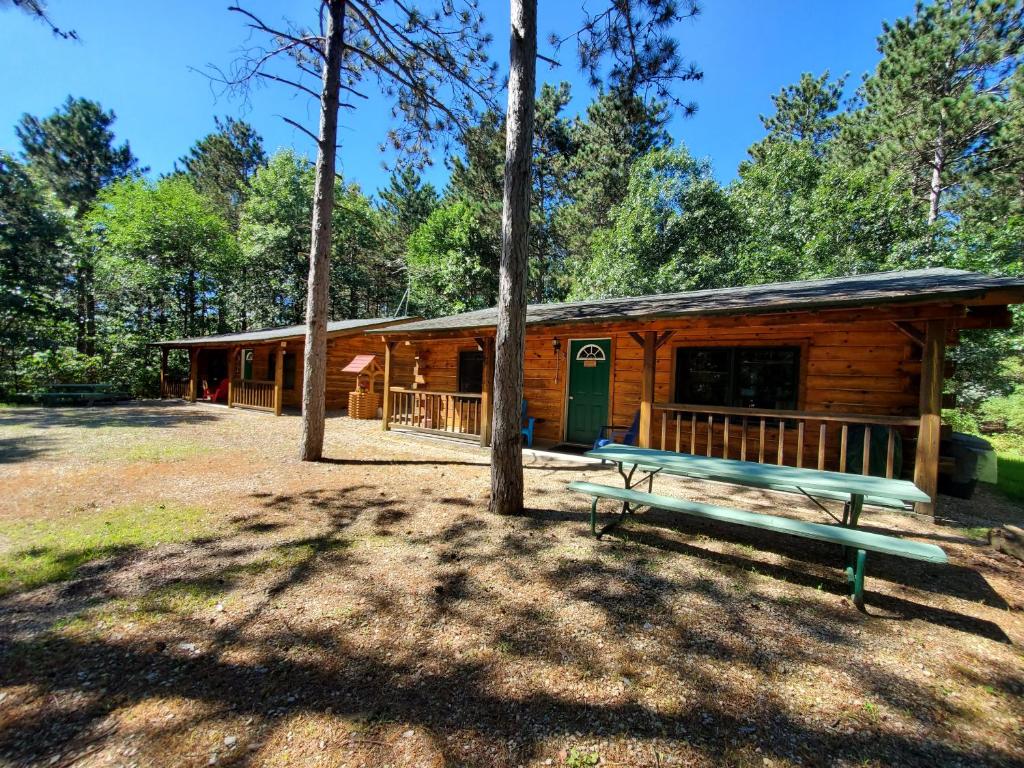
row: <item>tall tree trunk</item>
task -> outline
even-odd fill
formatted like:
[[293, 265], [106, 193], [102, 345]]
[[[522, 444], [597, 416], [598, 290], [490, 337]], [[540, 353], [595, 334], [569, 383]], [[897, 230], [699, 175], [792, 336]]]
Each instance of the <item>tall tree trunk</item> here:
[[530, 208], [532, 144], [535, 100], [536, 32], [537, 0], [511, 0], [511, 31], [503, 211], [495, 358], [490, 510], [499, 514], [519, 514], [523, 507], [523, 480], [521, 438], [521, 403], [522, 399]]
[[96, 352], [96, 303], [94, 283], [95, 275], [92, 263], [87, 263], [85, 269], [85, 283], [86, 287], [85, 306], [85, 329], [86, 333], [85, 346], [85, 353], [90, 356], [94, 356]]
[[75, 282], [76, 304], [76, 348], [79, 353], [86, 354], [88, 333], [87, 328], [88, 302], [88, 289], [86, 283], [86, 269], [84, 261], [80, 261], [76, 267]]
[[939, 213], [942, 188], [942, 181], [944, 169], [944, 160], [945, 150], [943, 142], [943, 133], [941, 125], [936, 139], [932, 165], [932, 176], [929, 189], [929, 206], [928, 225], [932, 224], [937, 220]]
[[340, 78], [344, 39], [345, 0], [327, 0], [328, 17], [326, 50], [323, 70], [318, 144], [306, 315], [307, 328], [305, 341], [300, 458], [305, 461], [318, 461], [322, 456], [325, 425], [326, 366], [326, 329], [329, 289], [329, 265], [336, 157]]

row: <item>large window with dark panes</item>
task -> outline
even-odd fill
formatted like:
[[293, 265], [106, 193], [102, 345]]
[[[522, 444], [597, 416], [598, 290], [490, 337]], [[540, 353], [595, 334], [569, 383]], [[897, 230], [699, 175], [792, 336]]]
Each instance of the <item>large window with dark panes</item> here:
[[800, 347], [770, 347], [742, 346], [738, 347], [680, 347], [676, 349], [675, 370], [675, 402], [683, 404], [768, 409], [793, 410], [797, 408], [799, 389]]
[[484, 353], [478, 350], [464, 350], [459, 352], [458, 367], [458, 391], [464, 393], [482, 393]]

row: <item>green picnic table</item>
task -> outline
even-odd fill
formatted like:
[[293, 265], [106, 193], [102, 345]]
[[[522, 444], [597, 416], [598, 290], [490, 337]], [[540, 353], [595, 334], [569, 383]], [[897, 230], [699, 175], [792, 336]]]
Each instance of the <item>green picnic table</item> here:
[[905, 502], [930, 502], [931, 498], [909, 481], [872, 476], [716, 458], [639, 448], [618, 444], [610, 444], [587, 452], [587, 456], [615, 463], [628, 488], [634, 487], [633, 476], [637, 470], [646, 475], [638, 482], [646, 480], [650, 483], [656, 474], [667, 474], [776, 491], [800, 493], [813, 499], [845, 501], [843, 524], [856, 527], [865, 502], [885, 507], [902, 509]]
[[[865, 499], [878, 501], [884, 506], [901, 506], [905, 502], [930, 501], [929, 497], [909, 481], [689, 455], [611, 444], [585, 453], [590, 457], [613, 462], [624, 481], [624, 489], [583, 481], [570, 482], [569, 489], [592, 497], [591, 530], [598, 538], [640, 507], [652, 507], [731, 524], [838, 544], [843, 548], [846, 562], [844, 573], [851, 587], [851, 596], [857, 608], [864, 608], [864, 580], [867, 551], [935, 563], [947, 563], [945, 552], [934, 544], [904, 540], [894, 536], [858, 530], [857, 525]], [[827, 525], [653, 494], [653, 480], [659, 473], [771, 490], [803, 493], [814, 501], [820, 498], [846, 501], [841, 525]], [[614, 522], [597, 531], [597, 504], [601, 498], [621, 503], [621, 511]], [[646, 493], [637, 487], [644, 483], [648, 484]], [[636, 471], [643, 476], [634, 481]]]
[[39, 401], [45, 406], [76, 405], [92, 405], [96, 403], [114, 402], [128, 398], [128, 394], [118, 391], [114, 384], [104, 383], [86, 383], [82, 384], [61, 384], [51, 385], [50, 390], [39, 395]]

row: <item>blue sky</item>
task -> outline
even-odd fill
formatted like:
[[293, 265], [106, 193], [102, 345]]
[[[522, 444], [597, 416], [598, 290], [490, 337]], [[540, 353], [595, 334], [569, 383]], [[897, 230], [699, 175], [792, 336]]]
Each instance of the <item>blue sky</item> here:
[[[88, 0], [50, 0], [50, 11], [61, 26], [77, 30], [81, 43], [57, 40], [42, 26], [10, 8], [0, 11], [0, 72], [5, 73], [0, 99], [0, 150], [19, 151], [13, 127], [24, 112], [46, 116], [70, 94], [91, 98], [117, 113], [116, 130], [153, 174], [168, 172], [194, 141], [213, 128], [213, 115], [234, 115], [250, 121], [263, 136], [268, 150], [288, 146], [310, 156], [313, 151], [309, 137], [279, 119], [284, 114], [315, 130], [317, 113], [309, 101], [277, 86], [256, 90], [246, 104], [217, 94], [200, 71], [210, 64], [228, 66], [248, 35], [239, 16], [225, 10], [230, 3], [207, 0]], [[730, 181], [748, 146], [762, 135], [758, 114], [771, 112], [771, 95], [806, 72], [850, 72], [853, 85], [878, 62], [875, 42], [883, 21], [912, 13], [913, 0], [704, 0], [699, 18], [679, 25], [681, 50], [705, 71], [703, 82], [681, 86], [678, 95], [699, 105], [696, 117], [672, 119], [671, 133], [697, 156], [710, 158], [719, 180]], [[390, 108], [378, 95], [354, 112], [342, 111], [340, 165], [345, 175], [371, 193], [387, 183], [378, 146], [388, 126]], [[572, 0], [540, 0], [539, 37], [575, 30], [580, 21], [579, 3]], [[593, 96], [568, 50], [558, 71], [539, 62], [538, 81], [571, 81], [575, 95], [569, 111], [581, 111]], [[507, 57], [508, 3], [504, 0], [480, 0], [495, 40], [490, 54], [504, 69]], [[272, 20], [284, 15], [300, 19], [314, 12], [318, 3], [308, 0], [253, 0], [242, 4]], [[447, 175], [440, 157], [427, 176], [442, 187]]]

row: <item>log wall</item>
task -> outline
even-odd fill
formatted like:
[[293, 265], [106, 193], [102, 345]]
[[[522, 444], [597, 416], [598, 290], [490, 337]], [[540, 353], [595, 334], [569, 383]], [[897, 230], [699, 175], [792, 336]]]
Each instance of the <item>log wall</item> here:
[[[673, 331], [673, 336], [656, 351], [655, 402], [672, 402], [675, 350], [680, 346], [752, 345], [801, 347], [801, 389], [797, 406], [799, 410], [902, 416], [918, 416], [920, 348], [889, 322], [829, 323], [742, 327], [709, 329], [697, 321], [678, 320], [661, 322], [661, 329]], [[604, 327], [597, 333], [588, 333], [585, 325], [527, 330], [523, 388], [530, 414], [543, 420], [536, 427], [537, 439], [562, 440], [566, 397], [567, 359], [570, 339], [612, 338], [612, 370], [609, 423], [629, 425], [640, 406], [643, 349], [629, 333], [633, 328], [624, 324]], [[459, 350], [476, 348], [476, 342], [469, 338], [419, 340], [411, 343], [419, 358], [419, 387], [433, 390], [456, 391]], [[807, 450], [814, 451], [814, 438], [807, 434]], [[660, 440], [660, 421], [651, 427]], [[401, 341], [395, 350], [410, 347]]]
[[[376, 354], [382, 367], [384, 359], [384, 345], [379, 336], [354, 334], [329, 338], [327, 348], [327, 409], [332, 410], [347, 409], [348, 395], [356, 386], [356, 374], [343, 373], [342, 369], [356, 356], [362, 354]], [[285, 348], [286, 354], [295, 354], [296, 366], [294, 387], [284, 389], [283, 402], [285, 407], [301, 407], [302, 394], [304, 340], [289, 340]], [[393, 361], [392, 376], [396, 386], [406, 386], [412, 384], [413, 352], [411, 347], [398, 344]], [[280, 342], [250, 347], [254, 350], [253, 379], [264, 380], [269, 379], [270, 367], [270, 358], [274, 355]], [[383, 373], [377, 377], [375, 391], [383, 394]]]

